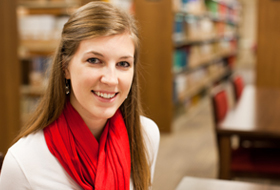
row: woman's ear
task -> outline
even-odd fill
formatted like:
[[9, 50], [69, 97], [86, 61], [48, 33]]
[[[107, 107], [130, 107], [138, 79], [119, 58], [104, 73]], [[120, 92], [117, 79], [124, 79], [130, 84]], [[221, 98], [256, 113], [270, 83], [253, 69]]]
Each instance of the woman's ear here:
[[[66, 60], [66, 56], [62, 54], [61, 57], [62, 61], [61, 59], [62, 65], [62, 67], [64, 74], [65, 79], [70, 79], [70, 73], [68, 68], [69, 66], [70, 65], [66, 63], [68, 63]], [[62, 53], [63, 51], [64, 52], [65, 51], [63, 47]]]
[[66, 63], [66, 59], [65, 56], [62, 56], [62, 65], [65, 79], [70, 79], [70, 72], [68, 68], [69, 66], [70, 65]]
[[64, 71], [65, 79], [70, 79], [70, 73], [67, 67], [66, 69], [65, 67]]

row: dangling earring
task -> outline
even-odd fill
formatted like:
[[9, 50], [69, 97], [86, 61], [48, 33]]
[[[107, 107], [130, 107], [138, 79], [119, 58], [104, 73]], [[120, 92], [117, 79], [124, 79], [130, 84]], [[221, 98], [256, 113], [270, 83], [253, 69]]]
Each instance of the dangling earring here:
[[70, 88], [69, 83], [70, 80], [65, 79], [65, 92], [67, 96], [70, 92]]

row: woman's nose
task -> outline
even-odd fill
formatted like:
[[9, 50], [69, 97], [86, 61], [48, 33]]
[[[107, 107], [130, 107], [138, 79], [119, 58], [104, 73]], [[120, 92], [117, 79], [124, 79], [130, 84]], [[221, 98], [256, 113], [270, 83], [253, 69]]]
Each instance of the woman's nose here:
[[101, 82], [103, 83], [111, 86], [119, 84], [118, 83], [118, 79], [116, 69], [111, 67], [107, 67], [105, 68], [104, 68], [101, 78]]

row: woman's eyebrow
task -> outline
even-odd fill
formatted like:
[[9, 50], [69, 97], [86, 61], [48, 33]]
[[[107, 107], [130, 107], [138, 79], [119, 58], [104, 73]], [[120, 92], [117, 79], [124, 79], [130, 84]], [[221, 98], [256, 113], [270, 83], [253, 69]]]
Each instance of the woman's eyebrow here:
[[84, 54], [92, 54], [102, 57], [104, 57], [104, 55], [100, 53], [93, 51], [91, 51]]
[[[88, 52], [84, 54], [92, 54], [102, 57], [106, 57], [104, 55], [98, 52], [92, 51]], [[129, 58], [134, 59], [134, 56], [128, 55], [124, 55], [126, 56], [121, 56], [120, 59], [131, 59]]]
[[129, 58], [133, 59], [135, 57], [133, 56], [128, 55], [126, 56], [119, 57], [122, 59], [131, 59]]

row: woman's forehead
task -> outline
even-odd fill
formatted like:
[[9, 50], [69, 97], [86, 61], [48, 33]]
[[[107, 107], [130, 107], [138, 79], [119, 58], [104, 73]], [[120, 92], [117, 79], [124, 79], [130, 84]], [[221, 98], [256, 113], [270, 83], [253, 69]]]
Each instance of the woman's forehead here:
[[112, 54], [117, 54], [118, 56], [125, 57], [134, 57], [135, 46], [134, 42], [131, 37], [128, 33], [123, 33], [125, 34], [121, 34], [109, 36], [102, 36], [85, 40], [81, 41], [80, 43], [77, 51], [78, 53], [87, 54], [93, 53], [94, 54], [101, 54], [102, 56], [106, 56], [107, 54], [111, 55]]

